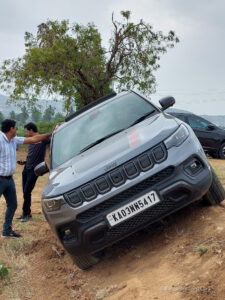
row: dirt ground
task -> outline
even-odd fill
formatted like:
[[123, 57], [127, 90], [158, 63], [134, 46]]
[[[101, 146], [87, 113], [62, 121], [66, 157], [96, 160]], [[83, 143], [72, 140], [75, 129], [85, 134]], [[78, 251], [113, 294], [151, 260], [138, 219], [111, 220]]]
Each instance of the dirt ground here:
[[[106, 254], [100, 263], [86, 271], [79, 270], [72, 262], [50, 229], [41, 212], [41, 194], [48, 175], [39, 178], [33, 193], [32, 207], [33, 219], [25, 224], [14, 219], [14, 229], [22, 233], [23, 239], [0, 239], [0, 262], [9, 268], [9, 276], [4, 279], [0, 280], [0, 299], [85, 299], [101, 300], [134, 299], [174, 300], [179, 299], [225, 299], [225, 200], [221, 206], [212, 207], [206, 206], [201, 203], [196, 203], [178, 212], [164, 221], [129, 237], [125, 240], [114, 245], [106, 250]], [[16, 182], [18, 198], [18, 208], [16, 212], [16, 216], [20, 215], [22, 204], [21, 175], [22, 167], [18, 166], [14, 177]], [[225, 161], [209, 159], [211, 163], [225, 185]], [[0, 223], [2, 227], [5, 204], [4, 198], [0, 198]], [[25, 150], [19, 150], [18, 159], [24, 158]]]

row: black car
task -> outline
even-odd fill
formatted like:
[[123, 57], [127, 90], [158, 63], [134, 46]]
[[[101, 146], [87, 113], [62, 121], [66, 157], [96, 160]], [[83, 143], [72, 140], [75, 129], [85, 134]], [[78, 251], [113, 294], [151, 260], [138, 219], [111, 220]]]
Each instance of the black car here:
[[166, 112], [176, 117], [190, 125], [198, 138], [205, 152], [214, 158], [218, 158], [225, 159], [225, 131], [209, 121], [199, 116], [187, 111], [175, 109], [168, 109]]

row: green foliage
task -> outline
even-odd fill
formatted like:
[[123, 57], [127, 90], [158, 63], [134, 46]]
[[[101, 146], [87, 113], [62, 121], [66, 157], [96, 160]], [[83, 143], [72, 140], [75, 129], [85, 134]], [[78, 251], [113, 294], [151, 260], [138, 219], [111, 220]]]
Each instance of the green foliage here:
[[2, 112], [0, 110], [0, 122], [1, 124], [4, 119], [4, 116]]
[[20, 115], [22, 114], [18, 113], [20, 114], [16, 114], [15, 119], [17, 122], [20, 122]]
[[16, 120], [16, 114], [14, 110], [12, 110], [11, 112], [10, 110], [9, 117], [11, 119]]
[[55, 118], [54, 118], [56, 123], [60, 123], [65, 121], [65, 118], [63, 114], [58, 112], [57, 114], [56, 112]]
[[112, 14], [112, 35], [109, 41], [108, 50], [101, 45], [101, 36], [94, 24], [89, 23], [85, 26], [76, 23], [71, 25], [65, 20], [61, 22], [49, 20], [39, 25], [36, 35], [26, 32], [25, 37], [26, 54], [22, 57], [17, 59], [4, 61], [0, 70], [0, 78], [1, 88], [6, 91], [11, 90], [11, 99], [27, 99], [33, 105], [36, 99], [44, 92], [50, 95], [60, 95], [67, 111], [73, 103], [79, 108], [112, 91], [112, 86], [116, 86], [118, 90], [135, 88], [139, 89], [142, 93], [149, 94], [155, 90], [155, 80], [154, 71], [159, 68], [158, 62], [162, 54], [166, 53], [167, 49], [173, 47], [179, 41], [174, 32], [170, 31], [166, 36], [161, 31], [155, 32], [152, 26], [142, 20], [136, 23], [131, 22], [131, 11], [121, 11], [122, 21], [115, 20]]
[[197, 250], [200, 254], [201, 255], [202, 255], [209, 250], [208, 249], [208, 248], [204, 246], [200, 246], [196, 248], [196, 252]]
[[25, 124], [29, 116], [29, 113], [26, 106], [24, 106], [26, 105], [22, 106], [20, 116], [20, 122], [22, 125], [26, 125]]
[[9, 267], [3, 266], [5, 265], [0, 263], [0, 279], [4, 279], [7, 275], [8, 277], [8, 273]]
[[40, 110], [38, 108], [34, 107], [31, 109], [31, 116], [32, 122], [36, 123], [40, 121], [42, 115]]
[[24, 126], [18, 125], [20, 126], [16, 126], [18, 127], [17, 134], [17, 136], [21, 136], [24, 137], [25, 135], [25, 133]]
[[43, 121], [46, 122], [50, 122], [54, 120], [55, 109], [50, 104], [47, 109], [45, 111], [43, 115]]
[[38, 123], [36, 123], [36, 124], [38, 128], [38, 132], [41, 134], [49, 132], [51, 132], [55, 124], [55, 122], [46, 122], [42, 121]]

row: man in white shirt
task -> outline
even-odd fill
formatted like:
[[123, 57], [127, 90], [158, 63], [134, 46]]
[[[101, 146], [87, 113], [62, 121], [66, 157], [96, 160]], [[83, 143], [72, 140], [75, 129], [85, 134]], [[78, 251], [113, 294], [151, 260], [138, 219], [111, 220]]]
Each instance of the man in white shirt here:
[[13, 237], [18, 238], [22, 236], [14, 231], [13, 232], [12, 226], [12, 222], [14, 214], [17, 208], [17, 200], [15, 184], [12, 176], [15, 170], [16, 166], [16, 149], [18, 145], [25, 144], [30, 144], [39, 142], [46, 139], [50, 137], [52, 133], [48, 133], [39, 135], [39, 134], [32, 137], [24, 138], [26, 137], [17, 137], [16, 135], [17, 129], [16, 125], [16, 121], [7, 119], [2, 122], [2, 130], [0, 133], [0, 198], [3, 193], [7, 206], [5, 214], [5, 218], [2, 233], [2, 237]]

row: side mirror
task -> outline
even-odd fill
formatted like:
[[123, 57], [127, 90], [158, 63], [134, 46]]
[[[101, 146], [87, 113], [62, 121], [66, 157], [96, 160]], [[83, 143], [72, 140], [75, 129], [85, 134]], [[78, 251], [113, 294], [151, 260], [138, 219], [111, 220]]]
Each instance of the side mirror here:
[[36, 176], [41, 176], [49, 172], [49, 169], [46, 163], [44, 162], [39, 163], [34, 169], [34, 172]]
[[159, 100], [160, 105], [162, 106], [162, 110], [165, 110], [170, 107], [174, 105], [175, 101], [174, 97], [170, 96], [166, 96], [168, 97], [165, 97]]
[[211, 124], [210, 124], [206, 127], [210, 130], [214, 130], [215, 129], [215, 125]]

